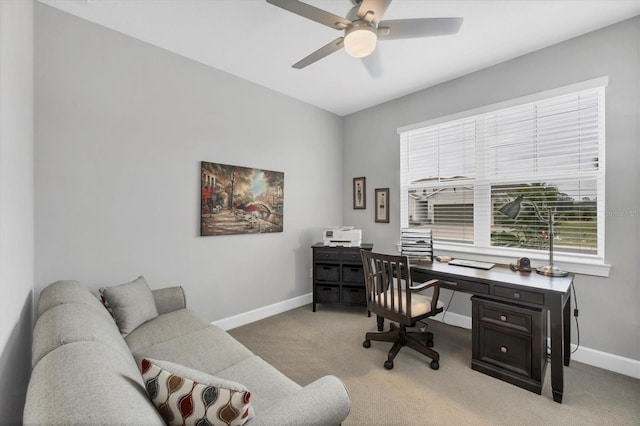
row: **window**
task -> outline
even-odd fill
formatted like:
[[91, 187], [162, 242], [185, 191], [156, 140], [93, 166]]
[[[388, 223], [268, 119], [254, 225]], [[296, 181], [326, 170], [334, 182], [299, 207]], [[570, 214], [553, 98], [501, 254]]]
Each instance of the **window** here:
[[[551, 213], [554, 220], [554, 257], [558, 260], [604, 264], [604, 102], [606, 77], [560, 89], [400, 129], [401, 185], [401, 227], [431, 228], [436, 249], [512, 258], [522, 255], [542, 259], [547, 258], [549, 249], [548, 221]], [[515, 220], [499, 212], [501, 207], [518, 196], [523, 197], [522, 209]]]

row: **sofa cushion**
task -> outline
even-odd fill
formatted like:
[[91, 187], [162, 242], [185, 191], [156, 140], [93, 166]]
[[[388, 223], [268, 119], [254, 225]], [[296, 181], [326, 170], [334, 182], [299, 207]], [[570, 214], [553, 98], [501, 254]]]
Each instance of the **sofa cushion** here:
[[102, 305], [98, 299], [91, 293], [86, 285], [74, 280], [62, 280], [54, 283], [43, 289], [39, 297], [37, 311], [38, 316], [55, 306], [62, 304], [85, 304], [94, 307], [102, 315], [109, 317], [109, 313]]
[[[90, 341], [102, 343], [112, 348], [124, 357], [130, 362], [135, 362], [126, 344], [113, 320], [109, 315], [105, 315], [94, 307], [84, 304], [61, 304], [47, 310], [38, 318], [33, 331], [32, 358], [32, 366], [34, 366], [48, 353], [63, 345], [81, 341]], [[101, 306], [99, 310], [106, 311]]]
[[300, 391], [302, 387], [258, 356], [252, 354], [252, 356], [225, 369], [214, 373], [219, 377], [240, 382], [251, 389], [253, 395], [252, 400], [252, 405], [255, 410], [257, 417], [260, 417], [260, 412], [272, 406], [281, 400]]
[[168, 425], [230, 425], [239, 426], [244, 424], [250, 417], [250, 392], [246, 387], [238, 383], [220, 378], [170, 362], [144, 358], [141, 363], [141, 371], [147, 392], [150, 398]]
[[203, 319], [193, 311], [186, 309], [183, 309], [164, 314], [142, 325], [124, 338], [132, 352], [148, 347], [159, 344], [190, 333], [197, 330], [204, 329], [212, 325]]
[[110, 347], [99, 342], [82, 341], [63, 345], [44, 356], [33, 369], [26, 397], [23, 424], [28, 425], [48, 425], [55, 424], [78, 425], [165, 425], [163, 420], [147, 396], [138, 367], [133, 360], [126, 360]]
[[[202, 328], [202, 321], [194, 312], [187, 310], [182, 310], [162, 315], [140, 327], [125, 338], [138, 364], [144, 358], [165, 359], [209, 374], [213, 374], [252, 356], [252, 352], [230, 335], [218, 327], [208, 323]], [[189, 330], [190, 323], [192, 331]]]
[[150, 320], [158, 317], [158, 313], [152, 293], [143, 276], [140, 276], [134, 281], [110, 287], [100, 289], [101, 298], [107, 309], [111, 312], [122, 335], [126, 336], [137, 327]]

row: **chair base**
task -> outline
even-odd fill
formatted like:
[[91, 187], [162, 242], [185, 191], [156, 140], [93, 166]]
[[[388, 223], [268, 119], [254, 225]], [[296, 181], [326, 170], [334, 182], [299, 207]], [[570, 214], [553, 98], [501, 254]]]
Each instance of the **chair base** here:
[[393, 367], [393, 361], [403, 346], [407, 346], [415, 350], [432, 359], [430, 367], [436, 371], [439, 367], [439, 353], [430, 348], [433, 346], [433, 334], [430, 332], [408, 332], [405, 325], [396, 326], [392, 323], [388, 332], [370, 332], [366, 333], [363, 345], [366, 349], [371, 346], [371, 341], [377, 341], [394, 342], [393, 347], [389, 350], [387, 360], [383, 366], [390, 371]]

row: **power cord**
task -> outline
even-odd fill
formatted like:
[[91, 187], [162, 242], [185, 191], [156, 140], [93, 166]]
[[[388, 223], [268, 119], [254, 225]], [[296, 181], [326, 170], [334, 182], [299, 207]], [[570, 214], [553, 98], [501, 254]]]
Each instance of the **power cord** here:
[[451, 291], [451, 295], [448, 302], [446, 307], [443, 312], [442, 320], [441, 322], [448, 325], [452, 325], [445, 322], [445, 318], [446, 314], [448, 311], [454, 295], [456, 293], [455, 291]]
[[576, 293], [573, 281], [572, 280], [571, 287], [573, 294], [574, 303], [575, 309], [574, 307], [573, 315], [575, 320], [577, 333], [577, 339], [576, 348], [570, 352], [574, 354], [578, 349], [580, 345], [580, 332], [578, 318], [579, 311]]
[[[574, 284], [572, 281], [571, 286], [571, 291], [573, 294], [574, 305], [575, 307], [573, 311], [573, 316], [575, 321], [577, 334], [576, 333], [576, 337], [577, 341], [576, 346], [571, 352], [571, 354], [575, 353], [580, 347], [580, 332], [579, 323], [578, 319], [579, 313], [577, 297]], [[547, 345], [547, 360], [551, 360], [551, 348]]]

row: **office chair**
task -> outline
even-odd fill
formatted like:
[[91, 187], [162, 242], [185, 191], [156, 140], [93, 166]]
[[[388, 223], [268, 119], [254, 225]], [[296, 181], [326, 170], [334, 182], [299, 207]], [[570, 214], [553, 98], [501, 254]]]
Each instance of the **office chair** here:
[[[407, 346], [423, 354], [432, 359], [430, 367], [436, 371], [439, 367], [439, 354], [433, 348], [433, 334], [429, 332], [413, 332], [407, 331], [407, 327], [414, 327], [417, 321], [436, 315], [443, 311], [443, 303], [438, 301], [439, 293], [438, 280], [433, 280], [413, 286], [409, 262], [407, 256], [397, 256], [374, 253], [366, 250], [360, 250], [365, 276], [367, 304], [368, 310], [376, 314], [378, 319], [378, 332], [367, 332], [363, 344], [365, 348], [371, 347], [371, 340], [390, 342], [394, 343], [388, 354], [388, 358], [384, 365], [387, 370], [393, 369], [393, 360], [403, 346]], [[385, 318], [398, 324], [391, 323], [389, 331], [383, 332], [383, 323]], [[416, 292], [429, 288], [433, 288], [433, 296], [427, 296]]]

